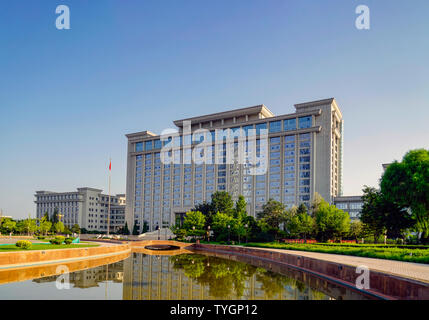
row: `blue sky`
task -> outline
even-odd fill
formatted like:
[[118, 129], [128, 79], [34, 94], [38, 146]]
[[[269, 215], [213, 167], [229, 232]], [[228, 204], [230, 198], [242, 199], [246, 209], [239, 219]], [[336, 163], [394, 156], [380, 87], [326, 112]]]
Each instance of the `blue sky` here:
[[[10, 1], [0, 0], [0, 206], [6, 214], [19, 218], [35, 214], [34, 190], [70, 191], [81, 185], [107, 189], [107, 160], [112, 157], [112, 192], [125, 193], [126, 167], [126, 133], [148, 130], [158, 133], [173, 125], [172, 120], [264, 103], [277, 115], [294, 112], [293, 104], [335, 96], [342, 111], [345, 122], [344, 194], [359, 194], [364, 184], [376, 186], [382, 171], [381, 164], [398, 159], [411, 148], [429, 148], [429, 58], [429, 2], [425, 0], [402, 1], [384, 0], [293, 0], [215, 0], [112, 1], [56, 0]], [[71, 13], [71, 30], [56, 30], [55, 25], [55, 7], [61, 4], [69, 5]], [[371, 30], [355, 29], [355, 7], [360, 4], [367, 4], [371, 11]]]

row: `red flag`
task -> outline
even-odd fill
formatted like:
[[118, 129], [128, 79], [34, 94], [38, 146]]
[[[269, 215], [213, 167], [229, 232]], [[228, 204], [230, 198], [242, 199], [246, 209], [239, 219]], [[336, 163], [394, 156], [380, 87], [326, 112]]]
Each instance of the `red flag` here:
[[109, 171], [111, 171], [111, 161], [110, 159], [109, 167]]

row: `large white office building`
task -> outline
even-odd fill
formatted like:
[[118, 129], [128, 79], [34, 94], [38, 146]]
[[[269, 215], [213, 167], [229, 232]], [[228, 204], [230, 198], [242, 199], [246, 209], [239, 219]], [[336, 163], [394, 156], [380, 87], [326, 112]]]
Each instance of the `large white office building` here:
[[[61, 221], [68, 227], [72, 227], [75, 223], [89, 231], [98, 231], [107, 232], [108, 220], [108, 210], [109, 196], [102, 193], [102, 189], [83, 187], [71, 192], [36, 191], [35, 198], [37, 217], [41, 219], [47, 212], [51, 217], [56, 209], [61, 215]], [[114, 232], [125, 225], [125, 205], [126, 199], [124, 194], [110, 195], [110, 232]]]
[[169, 130], [160, 135], [146, 131], [128, 134], [127, 191], [126, 219], [130, 228], [136, 223], [141, 231], [145, 222], [151, 231], [161, 226], [170, 226], [175, 224], [177, 215], [181, 215], [203, 201], [210, 201], [212, 194], [218, 190], [230, 192], [234, 200], [243, 194], [248, 204], [248, 213], [254, 216], [270, 198], [283, 202], [288, 207], [302, 203], [310, 203], [315, 192], [319, 193], [324, 199], [332, 203], [334, 198], [342, 194], [343, 121], [341, 112], [334, 98], [317, 101], [296, 104], [294, 113], [276, 116], [265, 106], [261, 105], [174, 121], [175, 131]]

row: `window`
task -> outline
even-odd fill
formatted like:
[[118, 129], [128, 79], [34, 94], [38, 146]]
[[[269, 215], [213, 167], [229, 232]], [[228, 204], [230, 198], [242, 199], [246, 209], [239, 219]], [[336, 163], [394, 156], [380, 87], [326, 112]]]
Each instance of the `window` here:
[[140, 152], [143, 151], [143, 144], [142, 142], [138, 142], [137, 144], [136, 142], [135, 150], [136, 152]]
[[306, 116], [308, 117], [300, 117], [299, 120], [299, 129], [301, 129], [310, 128], [312, 125], [312, 117], [310, 116]]
[[300, 134], [300, 140], [302, 141], [311, 139], [310, 138], [310, 133], [306, 133], [304, 134]]
[[248, 131], [252, 129], [253, 129], [253, 125], [247, 125], [249, 126], [244, 126], [243, 129], [245, 133], [245, 136], [253, 135], [254, 133], [253, 134]]
[[288, 119], [284, 120], [284, 130], [287, 131], [296, 130], [296, 118], [292, 119]]
[[160, 149], [162, 148], [162, 144], [160, 140], [158, 139], [159, 140], [154, 140], [154, 148], [156, 149]]
[[295, 136], [293, 135], [289, 136], [285, 136], [285, 142], [295, 142]]
[[300, 157], [300, 162], [310, 162], [310, 156], [303, 156], [305, 157]]
[[267, 123], [259, 123], [261, 124], [256, 124], [256, 134], [259, 135], [261, 134], [261, 130], [266, 130], [267, 128]]
[[274, 138], [270, 138], [270, 142], [271, 144], [275, 144], [280, 143], [280, 137], [272, 137]]
[[280, 132], [281, 130], [281, 121], [272, 121], [274, 122], [270, 122], [269, 125], [270, 125], [269, 132], [272, 133]]
[[152, 140], [148, 141], [146, 141], [145, 144], [145, 150], [147, 151], [152, 150]]

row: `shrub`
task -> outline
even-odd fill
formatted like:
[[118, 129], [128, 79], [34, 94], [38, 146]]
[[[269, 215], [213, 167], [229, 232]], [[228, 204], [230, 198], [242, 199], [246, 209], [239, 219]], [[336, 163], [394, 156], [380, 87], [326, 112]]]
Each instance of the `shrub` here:
[[50, 242], [51, 244], [60, 245], [65, 241], [65, 237], [61, 236], [56, 236], [55, 238], [50, 240]]
[[65, 244], [71, 244], [73, 240], [73, 239], [69, 237], [70, 238], [67, 238], [64, 240]]
[[23, 249], [30, 249], [32, 245], [33, 244], [29, 241], [25, 240], [20, 240], [16, 242], [16, 246]]
[[37, 236], [37, 239], [40, 240], [44, 240], [45, 238], [45, 236]]

